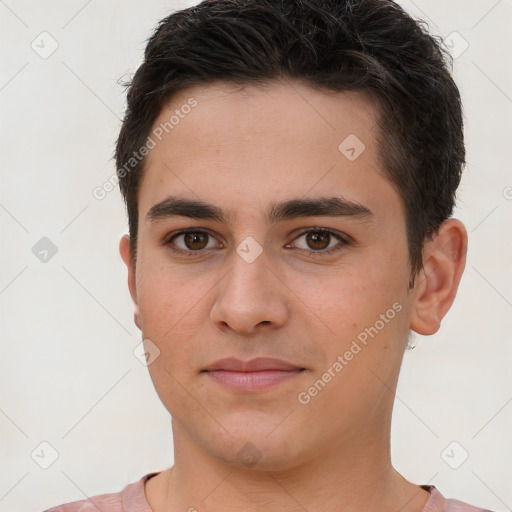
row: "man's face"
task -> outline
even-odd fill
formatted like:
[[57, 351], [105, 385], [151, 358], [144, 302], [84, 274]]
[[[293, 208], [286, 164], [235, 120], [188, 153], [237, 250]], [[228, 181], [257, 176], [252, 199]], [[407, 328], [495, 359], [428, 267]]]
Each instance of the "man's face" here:
[[[156, 144], [149, 154], [139, 194], [138, 260], [131, 282], [138, 323], [150, 354], [156, 345], [161, 353], [148, 367], [158, 395], [172, 416], [175, 429], [214, 456], [241, 464], [259, 459], [260, 468], [284, 469], [341, 448], [359, 452], [370, 443], [384, 444], [393, 401], [393, 394], [410, 325], [413, 300], [407, 288], [410, 273], [404, 216], [399, 195], [384, 175], [377, 149], [376, 113], [368, 99], [359, 93], [326, 94], [294, 81], [261, 88], [221, 84], [191, 88], [176, 95], [154, 124], [154, 130], [174, 116], [171, 128], [152, 136]], [[301, 370], [245, 375], [203, 371], [217, 360], [230, 357], [246, 361], [261, 357], [280, 359]], [[205, 202], [224, 212], [225, 220], [169, 215], [171, 208], [151, 208], [168, 198]], [[300, 208], [278, 208], [291, 200], [314, 202], [321, 199], [339, 199], [337, 212]], [[198, 103], [192, 108], [183, 108], [191, 97]], [[244, 382], [257, 383], [243, 389]]]

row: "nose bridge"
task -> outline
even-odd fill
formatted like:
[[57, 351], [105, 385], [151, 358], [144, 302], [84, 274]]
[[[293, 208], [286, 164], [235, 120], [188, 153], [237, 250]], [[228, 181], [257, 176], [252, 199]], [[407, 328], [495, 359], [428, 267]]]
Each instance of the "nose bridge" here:
[[219, 285], [212, 311], [212, 320], [220, 327], [231, 327], [234, 331], [250, 333], [260, 324], [265, 325], [271, 324], [276, 327], [284, 324], [288, 313], [284, 287], [278, 286], [278, 281], [270, 267], [271, 263], [261, 247], [256, 246], [253, 241], [245, 239], [231, 255], [229, 272]]
[[[233, 290], [241, 289], [246, 286], [251, 287], [265, 284], [266, 274], [271, 271], [267, 268], [271, 263], [268, 250], [264, 250], [266, 234], [262, 232], [254, 233], [252, 222], [245, 221], [244, 232], [240, 232], [235, 242], [234, 249], [227, 260], [231, 268], [228, 276], [228, 281]], [[249, 234], [253, 230], [253, 235]], [[256, 287], [253, 291], [257, 292]]]
[[257, 249], [252, 245], [250, 241], [243, 241], [232, 255], [231, 262], [231, 269], [224, 283], [224, 288], [223, 293], [226, 297], [230, 296], [238, 301], [242, 308], [244, 303], [255, 302], [263, 299], [268, 295], [269, 277], [270, 271], [268, 267], [268, 260], [262, 251], [256, 256]]

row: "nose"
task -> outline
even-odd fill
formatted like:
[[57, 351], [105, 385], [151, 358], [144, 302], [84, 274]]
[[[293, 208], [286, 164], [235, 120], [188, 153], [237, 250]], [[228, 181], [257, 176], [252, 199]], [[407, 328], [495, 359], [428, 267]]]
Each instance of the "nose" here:
[[250, 264], [237, 254], [233, 253], [233, 263], [231, 268], [215, 289], [217, 293], [211, 311], [211, 320], [220, 329], [224, 331], [232, 331], [245, 336], [256, 334], [262, 329], [277, 329], [285, 324], [289, 315], [287, 289], [278, 277], [277, 272], [272, 270], [263, 254]]

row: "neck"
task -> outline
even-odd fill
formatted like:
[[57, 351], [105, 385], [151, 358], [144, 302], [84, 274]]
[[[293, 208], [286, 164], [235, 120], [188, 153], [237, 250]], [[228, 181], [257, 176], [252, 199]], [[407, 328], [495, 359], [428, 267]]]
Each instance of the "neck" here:
[[299, 463], [277, 471], [261, 470], [236, 466], [212, 455], [192, 440], [179, 424], [173, 420], [173, 431], [175, 451], [175, 463], [173, 467], [147, 482], [146, 495], [151, 508], [156, 512], [194, 511], [203, 512], [232, 512], [242, 510], [264, 510], [268, 512], [301, 512], [315, 510], [353, 512], [375, 512], [385, 510], [399, 510], [403, 512], [420, 512], [429, 498], [429, 493], [404, 479], [391, 465], [389, 441], [389, 424], [378, 433], [374, 431], [369, 433], [359, 431], [351, 442], [340, 438], [336, 445], [330, 444]]

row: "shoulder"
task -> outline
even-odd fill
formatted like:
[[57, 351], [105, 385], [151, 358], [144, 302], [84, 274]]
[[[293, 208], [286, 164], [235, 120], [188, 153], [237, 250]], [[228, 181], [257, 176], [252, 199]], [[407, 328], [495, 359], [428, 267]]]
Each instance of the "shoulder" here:
[[45, 510], [44, 512], [98, 512], [99, 509], [103, 512], [111, 512], [123, 510], [121, 507], [121, 502], [120, 493], [113, 493], [109, 494], [105, 494], [92, 497], [85, 500], [81, 500], [67, 503]]
[[146, 500], [144, 492], [144, 483], [150, 478], [159, 473], [149, 473], [136, 482], [128, 484], [119, 492], [96, 495], [85, 499], [62, 504], [45, 510], [44, 512], [99, 512], [131, 512], [136, 510], [138, 512], [152, 512]]
[[423, 512], [492, 512], [492, 511], [478, 507], [456, 499], [446, 499], [434, 485], [422, 485], [421, 487], [430, 492], [430, 498], [422, 511]]
[[487, 509], [483, 509], [455, 499], [446, 499], [446, 512], [493, 512]]
[[115, 493], [102, 494], [85, 499], [71, 502], [59, 505], [46, 510], [45, 512], [98, 512], [99, 509], [103, 512], [116, 512], [125, 511], [122, 507], [122, 493], [130, 486], [127, 486], [123, 491]]

